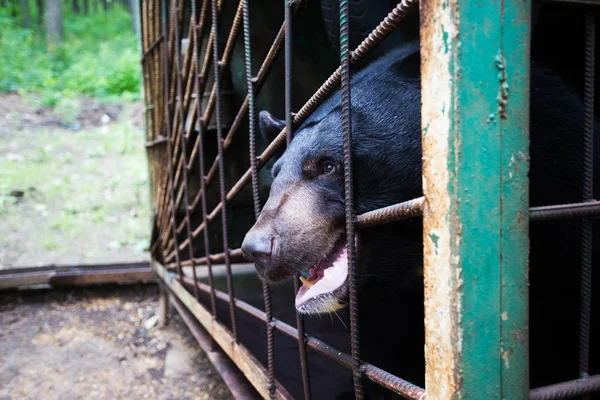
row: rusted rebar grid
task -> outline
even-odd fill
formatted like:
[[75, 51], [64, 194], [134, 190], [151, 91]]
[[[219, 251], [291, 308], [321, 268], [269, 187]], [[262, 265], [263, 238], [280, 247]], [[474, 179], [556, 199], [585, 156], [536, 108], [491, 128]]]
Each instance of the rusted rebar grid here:
[[[218, 67], [220, 72], [221, 71], [228, 67], [229, 62], [239, 31], [242, 3], [240, 2], [237, 9], [232, 26], [232, 28], [229, 34], [225, 48]], [[213, 85], [206, 108], [203, 114], [199, 114], [196, 116], [197, 107], [191, 107], [191, 110], [187, 120], [189, 121], [193, 121], [195, 117], [199, 117], [198, 121], [198, 125], [205, 124], [211, 119], [214, 109], [215, 101], [216, 97], [215, 86]], [[186, 168], [191, 168], [193, 163], [195, 162], [196, 152], [192, 150], [192, 154], [189, 159], [185, 164]], [[176, 206], [179, 207], [183, 196], [183, 192], [180, 187], [176, 201]], [[178, 233], [182, 232], [186, 222], [183, 220], [177, 228]], [[194, 100], [195, 103], [201, 101], [201, 97], [196, 96]], [[188, 209], [189, 209], [191, 205], [187, 205]], [[192, 78], [192, 74], [190, 74], [190, 79]], [[193, 145], [193, 149], [197, 148]], [[219, 75], [221, 80], [222, 75]], [[196, 136], [196, 141], [199, 139]]]
[[[280, 51], [284, 37], [284, 26], [282, 25], [265, 59], [256, 76], [252, 78], [254, 83], [254, 89], [255, 95], [259, 94], [265, 79], [271, 69], [273, 63]], [[246, 96], [224, 140], [223, 146], [225, 150], [229, 149], [232, 141], [249, 109], [249, 96]], [[210, 183], [215, 176], [218, 166], [218, 154], [206, 175], [206, 182]], [[202, 192], [199, 192], [196, 196], [192, 205], [192, 211], [195, 211], [198, 203], [202, 196]]]
[[[249, 153], [252, 175], [252, 182], [253, 204], [255, 219], [258, 219], [260, 212], [260, 206], [258, 172], [256, 166], [256, 134], [255, 85], [256, 81], [252, 78], [251, 51], [251, 44], [249, 10], [248, 0], [243, 0], [243, 19], [244, 41], [245, 69], [246, 75], [247, 91], [249, 127]], [[262, 280], [263, 299], [265, 308], [265, 320], [267, 336], [267, 372], [269, 396], [273, 398], [275, 394], [275, 365], [274, 342], [274, 331], [272, 323], [272, 309], [270, 289], [268, 283]], [[276, 43], [270, 48], [273, 49]]]
[[[171, 164], [175, 167], [175, 175], [174, 184], [178, 189], [175, 203], [178, 208], [181, 202], [183, 187], [178, 183], [181, 176], [181, 172], [184, 167], [183, 159], [179, 156], [178, 143], [177, 142]], [[165, 235], [171, 229], [170, 225], [175, 223], [173, 220], [167, 217], [171, 211], [169, 202], [163, 202], [162, 216], [160, 226], [164, 226], [162, 239], [166, 242], [165, 249], [170, 248], [172, 244]], [[204, 59], [201, 76], [206, 77], [208, 68], [212, 59], [211, 52], [206, 52]], [[198, 58], [193, 58], [192, 68], [188, 75], [188, 86], [191, 90], [192, 85], [193, 71], [197, 71], [198, 67]], [[200, 19], [198, 27], [200, 40], [203, 36], [205, 20], [208, 13], [206, 11], [200, 15]], [[206, 79], [202, 78], [200, 84], [200, 89], [196, 93], [203, 93], [204, 87], [206, 83]], [[186, 109], [188, 109], [191, 96], [188, 94], [184, 100]], [[223, 1], [219, 0], [218, 4], [219, 12]], [[190, 24], [190, 33], [196, 25]], [[189, 46], [186, 55], [192, 54]], [[212, 40], [209, 36], [209, 45], [212, 45]], [[173, 103], [172, 97], [170, 97], [169, 104]], [[165, 181], [162, 186], [165, 186], [169, 183]], [[179, 118], [173, 123], [177, 123]], [[176, 139], [179, 140], [179, 134]], [[181, 233], [180, 229], [177, 233]], [[199, 95], [197, 94], [196, 101]], [[194, 148], [197, 146], [194, 143]]]
[[[220, 71], [227, 67], [238, 35], [239, 29], [239, 23], [241, 16], [241, 9], [242, 3], [240, 2], [234, 18], [233, 26], [230, 32], [224, 52], [218, 67], [219, 71]], [[195, 115], [198, 108], [196, 107], [192, 107], [192, 111], [188, 118], [189, 121], [193, 121], [195, 117], [199, 117], [198, 121], [199, 121], [198, 125], [203, 125], [203, 128], [206, 128], [205, 124], [211, 119], [214, 109], [216, 96], [215, 85], [213, 85], [208, 102], [203, 114]], [[185, 168], [191, 168], [197, 156], [196, 146], [192, 146], [192, 153], [188, 160], [184, 161]], [[180, 233], [183, 229], [186, 223], [184, 219], [177, 228], [177, 232]], [[180, 189], [176, 202], [177, 208], [181, 203], [182, 195], [179, 194], [183, 192]], [[185, 206], [191, 214], [193, 210], [192, 205], [197, 203], [194, 202]], [[196, 103], [201, 102], [201, 98], [197, 95], [194, 101]], [[221, 74], [219, 74], [219, 79], [222, 79]], [[189, 219], [186, 213], [185, 219]], [[198, 135], [195, 140], [198, 141]]]
[[[391, 374], [371, 364], [364, 362], [362, 368], [366, 377], [370, 380], [408, 399], [413, 399], [424, 400], [426, 397], [424, 389]], [[337, 362], [341, 365], [347, 368], [351, 369], [351, 356], [337, 349], [314, 337], [305, 334], [304, 336], [307, 347]], [[265, 312], [239, 299], [235, 299], [234, 305], [240, 310], [262, 321], [267, 322], [268, 320]], [[270, 318], [271, 324], [274, 329], [292, 338], [297, 340], [300, 336], [297, 329], [275, 318]], [[216, 299], [228, 302], [228, 294], [215, 288]], [[207, 293], [211, 290], [209, 286], [199, 281], [196, 284], [199, 290]], [[193, 285], [193, 279], [184, 276], [183, 281], [187, 286]]]
[[[365, 56], [391, 33], [398, 25], [412, 8], [419, 3], [415, 0], [402, 0], [388, 15], [361, 43], [354, 52], [350, 54], [350, 62], [355, 63], [360, 62]], [[294, 126], [298, 126], [308, 118], [312, 113], [337, 87], [340, 82], [341, 76], [341, 68], [338, 68], [323, 84], [317, 91], [304, 105], [294, 117], [293, 122]], [[285, 143], [287, 133], [287, 128], [283, 128], [282, 130], [257, 159], [257, 168], [261, 168]], [[228, 202], [235, 197], [251, 181], [251, 167], [243, 175], [233, 186], [228, 192], [226, 197]], [[209, 216], [209, 222], [211, 216], [215, 216], [222, 210], [222, 203], [219, 203], [212, 211]], [[200, 225], [193, 233], [193, 237], [196, 238], [206, 226]], [[164, 257], [168, 263], [174, 258], [175, 250]], [[185, 249], [185, 246], [189, 245], [190, 241], [186, 240], [179, 245], [180, 250]]]
[[[283, 24], [279, 31], [256, 76], [252, 78], [254, 82], [255, 95], [258, 95], [267, 76], [270, 71], [274, 61], [280, 52], [284, 40], [285, 24]], [[228, 150], [231, 145], [232, 141], [249, 109], [249, 97], [246, 96], [223, 142], [223, 149]], [[209, 185], [213, 180], [217, 172], [219, 160], [219, 156], [217, 155], [210, 168], [205, 180], [206, 185]], [[192, 214], [196, 211], [203, 195], [204, 191], [199, 191], [196, 195], [190, 206]], [[197, 154], [195, 145], [194, 149], [190, 157], [190, 164], [194, 162]], [[205, 225], [202, 225], [196, 229], [194, 237], [198, 235]], [[183, 229], [185, 221], [182, 221], [178, 227], [178, 233]], [[298, 9], [302, 2], [297, 0], [294, 10]], [[169, 242], [169, 251], [173, 243]]]
[[[395, 222], [422, 216], [424, 209], [424, 198], [420, 197], [415, 199], [371, 211], [367, 212], [356, 217], [358, 229], [362, 229], [369, 228], [388, 223]], [[534, 207], [530, 208], [530, 221], [535, 222], [539, 222], [548, 220], [596, 217], [600, 215], [600, 201], [593, 201], [591, 202], [555, 205]], [[230, 250], [230, 255], [232, 262], [244, 262], [244, 258], [239, 248]], [[217, 253], [210, 256], [212, 262], [223, 262], [224, 258], [224, 253]], [[207, 257], [201, 257], [194, 260], [195, 265], [206, 265], [207, 261]], [[191, 262], [189, 260], [181, 261], [181, 266], [190, 266]], [[173, 267], [173, 264], [168, 264], [169, 268]]]
[[[218, 85], [219, 73], [226, 63], [227, 58], [224, 54], [220, 62], [214, 66], [215, 83], [210, 93], [207, 109], [202, 110], [202, 93], [200, 89], [206, 82], [207, 72], [198, 71], [201, 41], [196, 36], [200, 31], [194, 21], [190, 29], [192, 48], [187, 54], [193, 55], [189, 62], [181, 60], [180, 43], [177, 27], [177, 15], [166, 34], [167, 23], [163, 22], [163, 34], [153, 40], [150, 27], [145, 29], [146, 36], [142, 61], [144, 68], [144, 80], [148, 85], [147, 93], [174, 93], [173, 96], [165, 96], [164, 107], [159, 106], [161, 100], [148, 95], [152, 100], [147, 109], [151, 121], [159, 121], [162, 117], [166, 121], [158, 126], [157, 134], [149, 137], [148, 147], [167, 147], [168, 163], [168, 174], [162, 173], [163, 178], [151, 179], [164, 184], [157, 185], [156, 196], [160, 199], [158, 203], [163, 206], [161, 215], [165, 223], [161, 224], [167, 247], [164, 251], [169, 261], [176, 260], [175, 266], [181, 271], [182, 266], [208, 265], [209, 271], [213, 262], [228, 261], [227, 278], [231, 279], [231, 262], [242, 258], [240, 249], [230, 250], [226, 244], [223, 253], [210, 254], [208, 239], [208, 225], [220, 212], [224, 222], [226, 222], [227, 202], [234, 198], [250, 181], [254, 182], [257, 172], [283, 144], [284, 138], [288, 144], [294, 127], [300, 125], [325, 99], [343, 79], [343, 68], [338, 68], [292, 120], [291, 113], [286, 104], [286, 127], [260, 156], [256, 158], [255, 149], [251, 156], [252, 165], [226, 194], [221, 178], [221, 201], [209, 214], [206, 205], [206, 185], [212, 181], [217, 172], [221, 172], [223, 164], [223, 151], [227, 150], [246, 113], [250, 115], [250, 141], [254, 140], [255, 116], [254, 99], [274, 59], [280, 50], [285, 36], [282, 32], [292, 26], [284, 24], [278, 34], [272, 47], [263, 64], [256, 77], [252, 77], [250, 65], [247, 65], [248, 94], [225, 138], [220, 134], [219, 138], [220, 150], [206, 175], [204, 169], [202, 136], [214, 109], [219, 114]], [[361, 363], [359, 357], [341, 353], [316, 339], [303, 334], [301, 321], [297, 320], [298, 330], [277, 320], [257, 309], [250, 311], [251, 306], [234, 299], [232, 291], [228, 294], [214, 289], [211, 272], [211, 281], [208, 286], [196, 281], [195, 277], [191, 278], [183, 277], [185, 282], [210, 294], [214, 317], [216, 298], [228, 302], [231, 308], [236, 307], [256, 316], [265, 321], [268, 331], [278, 330], [298, 340], [301, 352], [305, 343], [308, 347], [337, 360], [347, 367], [355, 369], [355, 377], [362, 375], [398, 393], [411, 388], [409, 384], [366, 363]], [[598, 376], [586, 377], [588, 351], [584, 345], [589, 339], [589, 333], [586, 340], [584, 332], [590, 332], [585, 323], [585, 303], [591, 293], [585, 294], [585, 282], [591, 282], [591, 278], [586, 274], [585, 262], [591, 263], [584, 244], [582, 259], [583, 268], [582, 277], [582, 314], [581, 319], [582, 345], [580, 354], [583, 379], [532, 390], [531, 398], [540, 399], [569, 398], [600, 390]], [[351, 224], [354, 219], [356, 229], [362, 229], [390, 222], [421, 216], [423, 212], [423, 197], [390, 206], [347, 219]], [[530, 208], [530, 221], [540, 221], [551, 219], [590, 217], [600, 215], [600, 202], [593, 201], [591, 195], [587, 196], [584, 188], [584, 203], [534, 207]], [[394, 29], [394, 18], [402, 16], [415, 1], [408, 0], [401, 2], [381, 25], [353, 52], [348, 53], [346, 62], [357, 62], [363, 59], [365, 55]], [[187, 185], [188, 181], [186, 169], [191, 169], [195, 157], [199, 158], [201, 182], [202, 187], [191, 203], [187, 193]], [[186, 159], [186, 120], [193, 124], [194, 119], [198, 121], [199, 132], [190, 157]], [[206, 255], [198, 258], [194, 256], [191, 243], [201, 232], [204, 232]], [[191, 222], [190, 215], [195, 212], [202, 203], [203, 218], [202, 223], [194, 230], [190, 232]], [[213, 59], [218, 61], [218, 49], [214, 54], [208, 51], [202, 64], [202, 70], [207, 69]], [[185, 217], [177, 227], [174, 215], [182, 201], [185, 206]], [[218, 48], [218, 44], [212, 41], [218, 36], [212, 33], [217, 29], [216, 23], [211, 31], [207, 50]], [[184, 250], [189, 247], [190, 259], [185, 261], [179, 260], [177, 249]], [[149, 16], [155, 1], [144, 1], [142, 13]], [[425, 398], [423, 389], [412, 386], [415, 391], [407, 398]], [[177, 244], [177, 234], [182, 232], [188, 226], [187, 239], [181, 243]], [[246, 29], [247, 0], [241, 0], [237, 12], [244, 6], [244, 30]], [[163, 73], [155, 73], [152, 61], [159, 65], [159, 55], [163, 57], [162, 67]], [[160, 81], [160, 77], [164, 77], [162, 92], [159, 85], [152, 87], [153, 75]], [[585, 143], [586, 161], [592, 160], [590, 143]], [[591, 246], [591, 233], [587, 234], [585, 226], [591, 222], [584, 222], [583, 239], [588, 238]], [[168, 80], [168, 70], [170, 63], [176, 64], [172, 69], [173, 79]], [[154, 50], [163, 49], [169, 45], [166, 61], [162, 53]], [[196, 97], [187, 94], [189, 85], [193, 85]], [[183, 76], [188, 76], [186, 91], [182, 89]], [[272, 382], [269, 386], [269, 395], [276, 389]], [[286, 62], [286, 90], [289, 70]], [[592, 107], [593, 111], [593, 66], [592, 69]], [[586, 95], [586, 107], [590, 104], [587, 90]], [[170, 105], [174, 118], [169, 120]], [[248, 38], [247, 51], [249, 58], [250, 46]], [[591, 181], [592, 176], [586, 176], [585, 182]], [[269, 366], [267, 373], [270, 377], [272, 368]], [[305, 395], [311, 391], [305, 385]], [[172, 35], [172, 41], [163, 39]], [[591, 172], [592, 165], [584, 169]], [[306, 379], [303, 369], [303, 384]], [[165, 110], [163, 114], [154, 110]], [[176, 79], [177, 85], [170, 86]], [[157, 31], [161, 28], [159, 19]], [[260, 75], [266, 65], [266, 72]], [[167, 136], [160, 136], [163, 130]], [[218, 1], [217, 10], [222, 4]], [[215, 0], [213, 0], [213, 18]], [[254, 198], [258, 201], [258, 192]], [[228, 234], [224, 231], [224, 240]], [[218, 121], [217, 128], [222, 127]], [[265, 297], [265, 304], [268, 297], [268, 293]], [[272, 351], [272, 343], [268, 347]], [[182, 70], [190, 71], [185, 74]]]
[[[229, 61], [239, 31], [239, 27], [241, 16], [241, 3], [240, 1], [234, 20], [221, 61], [213, 70], [220, 71], [226, 67]], [[199, 114], [195, 117], [199, 117], [199, 125], [205, 125], [210, 119], [214, 110], [216, 81], [215, 79], [207, 107], [203, 114]], [[186, 168], [190, 168], [195, 161], [197, 147], [194, 143], [192, 154], [189, 161], [183, 160], [178, 166], [177, 171], [182, 170]], [[176, 197], [175, 206], [180, 207], [183, 196], [183, 188], [180, 186]], [[181, 233], [186, 224], [186, 219], [190, 218], [186, 215], [183, 221], [177, 227], [176, 233]], [[187, 120], [193, 121], [195, 114], [198, 109], [197, 107], [192, 107], [191, 114]], [[166, 249], [169, 252], [172, 248], [174, 243], [171, 239], [167, 244]], [[198, 93], [194, 100], [196, 103], [201, 102], [201, 98]], [[206, 82], [205, 78], [200, 84], [200, 90], [203, 90], [203, 86]], [[214, 46], [215, 40], [209, 38], [209, 45]], [[212, 52], [207, 51], [205, 55], [205, 60], [208, 55], [212, 54]], [[185, 207], [190, 211], [190, 204]], [[219, 81], [222, 74], [218, 73]], [[208, 72], [204, 71], [200, 74], [205, 74]], [[200, 139], [197, 135], [196, 142]], [[175, 223], [173, 220], [167, 223]], [[204, 65], [208, 65], [205, 61]]]

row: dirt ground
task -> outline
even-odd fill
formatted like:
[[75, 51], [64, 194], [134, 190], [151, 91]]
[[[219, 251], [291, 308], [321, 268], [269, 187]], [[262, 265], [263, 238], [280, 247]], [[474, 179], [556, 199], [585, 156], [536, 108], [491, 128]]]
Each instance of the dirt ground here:
[[39, 290], [24, 292], [0, 292], [0, 400], [31, 399], [232, 399], [230, 393], [175, 311], [171, 310], [169, 326], [160, 329], [155, 325], [158, 293], [156, 285], [136, 285], [132, 286], [116, 286], [62, 290]]
[[2, 94], [0, 98], [0, 228], [0, 268], [53, 263], [85, 263], [138, 261], [147, 257], [148, 238], [150, 226], [147, 169], [142, 126], [143, 111], [141, 103], [103, 104], [88, 98], [63, 99], [53, 108], [44, 107], [34, 95]]

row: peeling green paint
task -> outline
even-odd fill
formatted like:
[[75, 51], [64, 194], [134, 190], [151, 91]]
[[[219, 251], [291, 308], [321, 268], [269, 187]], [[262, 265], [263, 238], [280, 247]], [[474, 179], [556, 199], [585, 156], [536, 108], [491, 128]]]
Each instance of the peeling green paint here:
[[[423, 125], [439, 136], [436, 143], [431, 132], [423, 139], [424, 165], [424, 187], [426, 203], [433, 214], [424, 216], [426, 266], [426, 323], [436, 325], [437, 331], [427, 328], [426, 336], [435, 346], [426, 345], [427, 371], [427, 391], [440, 399], [507, 399], [524, 400], [528, 398], [527, 306], [528, 219], [528, 178], [529, 70], [519, 66], [529, 66], [530, 0], [505, 0], [490, 2], [427, 0], [422, 7], [422, 13], [434, 13], [432, 18], [425, 17], [421, 26], [423, 85]], [[435, 81], [436, 93], [425, 86], [440, 75], [448, 82]], [[441, 280], [435, 277], [445, 271], [450, 271]], [[443, 324], [434, 320], [444, 315]], [[440, 21], [441, 28], [431, 21]], [[448, 141], [440, 147], [439, 140]]]
[[438, 236], [434, 233], [430, 233], [429, 236], [433, 243], [435, 247], [436, 255], [438, 254], [437, 250], [438, 248], [438, 244], [439, 236]]

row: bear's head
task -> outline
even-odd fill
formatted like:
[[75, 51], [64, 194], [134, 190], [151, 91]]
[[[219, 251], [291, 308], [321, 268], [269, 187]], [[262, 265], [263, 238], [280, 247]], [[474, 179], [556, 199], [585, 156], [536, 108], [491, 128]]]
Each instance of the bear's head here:
[[[242, 248], [245, 257], [254, 262], [261, 277], [272, 284], [304, 274], [301, 278], [303, 284], [295, 298], [298, 311], [309, 314], [334, 311], [347, 304], [348, 288], [348, 270], [345, 227], [344, 177], [340, 94], [338, 90], [298, 128], [290, 145], [272, 168], [273, 179], [269, 197], [256, 223], [246, 236]], [[354, 75], [351, 82], [352, 126], [352, 147], [356, 214], [362, 213], [420, 196], [421, 186], [420, 102], [418, 45], [412, 44], [394, 51]], [[378, 268], [386, 264], [401, 262], [394, 248], [381, 248], [390, 244], [389, 236], [379, 237], [381, 230], [372, 229], [357, 234], [360, 281], [363, 286]], [[263, 110], [259, 116], [261, 134], [272, 136], [279, 133], [285, 124]], [[402, 247], [404, 243], [399, 242], [391, 247]]]

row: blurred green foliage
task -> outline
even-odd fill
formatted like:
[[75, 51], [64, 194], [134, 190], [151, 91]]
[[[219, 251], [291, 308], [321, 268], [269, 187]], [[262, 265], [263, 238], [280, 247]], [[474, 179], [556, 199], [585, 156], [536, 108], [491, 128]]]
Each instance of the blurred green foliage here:
[[23, 28], [19, 19], [11, 15], [10, 8], [0, 8], [0, 80], [0, 91], [27, 93], [32, 92], [41, 93], [43, 105], [54, 106], [63, 98], [84, 95], [94, 96], [99, 99], [112, 100], [116, 98], [131, 100], [139, 98], [140, 66], [135, 35], [132, 32], [131, 15], [118, 3], [110, 11], [87, 15], [71, 13], [63, 7], [64, 17], [64, 39], [61, 45], [50, 53], [46, 45], [44, 27]]

